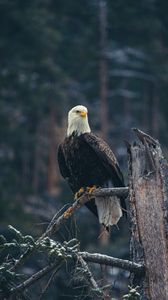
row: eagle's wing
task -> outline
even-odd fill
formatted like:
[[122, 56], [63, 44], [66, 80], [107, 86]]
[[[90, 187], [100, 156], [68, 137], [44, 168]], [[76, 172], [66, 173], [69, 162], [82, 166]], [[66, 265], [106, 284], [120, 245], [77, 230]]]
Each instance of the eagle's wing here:
[[[71, 177], [69, 171], [67, 167], [66, 162], [64, 155], [63, 144], [60, 144], [58, 148], [58, 154], [57, 152], [58, 159], [58, 163], [61, 175], [63, 176], [63, 178], [67, 180], [73, 192], [73, 183], [71, 183]], [[94, 202], [92, 201], [90, 201], [86, 203], [86, 206], [91, 210], [93, 214], [95, 214], [96, 217], [98, 217], [97, 210], [97, 208]]]
[[58, 150], [57, 156], [58, 160], [59, 169], [61, 174], [66, 181], [67, 181], [73, 192], [75, 192], [74, 189], [74, 178], [72, 178], [72, 174], [71, 174], [67, 165], [64, 153], [64, 148], [65, 144], [63, 143], [59, 145]]
[[58, 163], [61, 175], [64, 177], [62, 178], [68, 179], [70, 175], [69, 172], [68, 168], [67, 167], [64, 155], [63, 146], [63, 144], [60, 144], [58, 148], [58, 154], [57, 152], [58, 158]]
[[91, 133], [86, 133], [82, 135], [81, 136], [81, 137], [92, 149], [99, 158], [102, 163], [108, 172], [111, 178], [114, 185], [115, 186], [124, 186], [124, 181], [123, 176], [121, 172], [116, 158], [114, 154], [106, 142], [99, 137]]
[[[108, 172], [114, 186], [118, 187], [122, 186], [123, 187], [125, 186], [123, 176], [121, 172], [116, 158], [114, 154], [106, 142], [99, 137], [91, 133], [86, 133], [82, 135], [81, 136], [81, 137], [92, 149], [99, 158], [104, 166]], [[126, 215], [126, 211], [127, 211], [125, 199], [124, 197], [120, 197], [121, 205], [122, 206], [124, 215]]]

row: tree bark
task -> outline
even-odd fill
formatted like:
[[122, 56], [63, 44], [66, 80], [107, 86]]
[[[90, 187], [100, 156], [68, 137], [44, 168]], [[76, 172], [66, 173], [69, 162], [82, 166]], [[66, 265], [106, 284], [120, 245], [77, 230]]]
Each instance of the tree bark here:
[[133, 261], [139, 263], [144, 264], [146, 272], [144, 277], [140, 279], [137, 275], [133, 279], [134, 285], [139, 285], [141, 290], [141, 299], [146, 300], [164, 300], [168, 299], [168, 217], [168, 164], [164, 158], [159, 143], [138, 130], [135, 130], [141, 143], [132, 145], [128, 148], [129, 160], [129, 165], [130, 179], [129, 183], [130, 187], [130, 208], [131, 230], [132, 237], [131, 242], [131, 249]]

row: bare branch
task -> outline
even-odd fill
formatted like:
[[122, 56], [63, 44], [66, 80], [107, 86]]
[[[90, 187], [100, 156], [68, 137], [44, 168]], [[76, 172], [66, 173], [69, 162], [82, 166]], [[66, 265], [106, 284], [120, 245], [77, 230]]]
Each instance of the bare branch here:
[[94, 190], [94, 193], [93, 191], [92, 196], [100, 197], [105, 196], [115, 196], [126, 197], [128, 196], [129, 188], [127, 187], [117, 187], [115, 188], [102, 188]]
[[106, 265], [110, 266], [124, 269], [128, 271], [133, 272], [136, 274], [141, 275], [143, 276], [145, 271], [143, 266], [140, 264], [132, 262], [128, 260], [118, 259], [120, 258], [115, 258], [110, 256], [97, 253], [80, 252], [79, 253], [85, 261], [95, 263]]
[[103, 293], [99, 287], [92, 274], [87, 264], [84, 260], [81, 255], [77, 255], [77, 258], [81, 265], [84, 270], [84, 275], [85, 273], [86, 278], [90, 284], [90, 285], [92, 289], [92, 292], [94, 288], [94, 292], [103, 299], [104, 299], [103, 294]]
[[121, 196], [126, 197], [128, 194], [129, 188], [127, 187], [123, 187], [121, 188], [108, 188], [96, 189], [92, 194], [86, 193], [84, 194], [73, 203], [62, 215], [57, 218], [53, 218], [48, 227], [45, 233], [39, 238], [37, 242], [41, 241], [44, 237], [53, 235], [67, 219], [71, 217], [73, 213], [86, 203], [95, 197], [104, 196], [112, 196], [116, 195], [117, 196]]
[[18, 267], [22, 265], [30, 256], [34, 251], [40, 242], [47, 236], [51, 236], [56, 232], [58, 231], [61, 225], [65, 223], [67, 219], [71, 217], [73, 213], [81, 207], [87, 202], [91, 200], [93, 197], [106, 196], [112, 196], [114, 195], [126, 197], [128, 195], [129, 189], [128, 187], [123, 187], [119, 188], [108, 188], [96, 189], [92, 194], [86, 193], [84, 194], [79, 198], [67, 209], [63, 212], [61, 216], [58, 216], [58, 214], [55, 215], [48, 226], [47, 229], [42, 235], [36, 242], [34, 246], [35, 247], [28, 248], [23, 255], [19, 258], [21, 259], [17, 260], [13, 267], [9, 270], [13, 271]]
[[35, 247], [28, 248], [20, 257], [11, 268], [10, 271], [14, 271], [15, 269], [19, 267], [32, 255], [36, 248], [45, 237], [53, 235], [56, 231], [58, 231], [60, 227], [67, 219], [71, 217], [74, 212], [82, 206], [88, 201], [90, 200], [90, 197], [89, 196], [84, 194], [78, 199], [67, 209], [65, 211], [61, 216], [54, 216], [47, 228], [47, 229], [42, 235], [36, 242], [34, 246]]
[[127, 260], [124, 260], [97, 253], [92, 254], [87, 252], [78, 252], [78, 244], [76, 239], [72, 239], [72, 240], [66, 243], [66, 249], [63, 257], [51, 264], [42, 269], [14, 288], [9, 291], [8, 290], [8, 294], [0, 293], [0, 296], [4, 296], [8, 298], [10, 296], [14, 294], [20, 294], [24, 290], [36, 282], [50, 272], [54, 271], [54, 275], [58, 271], [64, 262], [68, 259], [73, 259], [79, 261], [82, 266], [84, 270], [84, 274], [92, 289], [92, 292], [103, 299], [104, 296], [102, 291], [95, 280], [86, 262], [96, 263], [116, 267], [124, 269], [135, 273], [136, 275], [143, 276], [145, 272], [144, 266]]
[[36, 273], [34, 274], [26, 280], [17, 286], [13, 288], [9, 291], [8, 290], [7, 295], [3, 293], [0, 292], [0, 297], [3, 296], [9, 298], [9, 296], [13, 295], [18, 293], [18, 294], [27, 288], [35, 283], [40, 279], [55, 269], [55, 272], [59, 270], [62, 265], [64, 261], [61, 258], [58, 262], [58, 260], [52, 264], [49, 265], [45, 267]]
[[87, 202], [92, 199], [90, 197], [88, 194], [84, 194], [73, 203], [66, 211], [53, 222], [53, 218], [49, 225], [47, 229], [43, 235], [37, 240], [37, 243], [39, 243], [44, 237], [53, 235], [56, 231], [57, 232], [61, 225], [68, 219], [72, 216], [72, 214]]

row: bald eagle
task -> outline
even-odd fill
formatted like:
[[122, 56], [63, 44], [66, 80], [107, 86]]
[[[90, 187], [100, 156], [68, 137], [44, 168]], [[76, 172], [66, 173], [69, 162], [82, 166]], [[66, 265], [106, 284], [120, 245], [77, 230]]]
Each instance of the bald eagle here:
[[[86, 107], [81, 105], [77, 105], [70, 110], [68, 114], [68, 124], [67, 135], [63, 142], [59, 145], [58, 152], [58, 162], [61, 175], [68, 181], [70, 187], [75, 195], [79, 190], [94, 186], [99, 187], [108, 187], [110, 182], [112, 186], [117, 187], [124, 186], [124, 180], [117, 161], [112, 151], [105, 141], [96, 135], [92, 133], [88, 121], [88, 111]], [[99, 219], [100, 223], [107, 227], [111, 225], [117, 224], [117, 223], [122, 215], [122, 209], [126, 211], [125, 201], [123, 198], [111, 197], [98, 197], [86, 203], [86, 205]]]

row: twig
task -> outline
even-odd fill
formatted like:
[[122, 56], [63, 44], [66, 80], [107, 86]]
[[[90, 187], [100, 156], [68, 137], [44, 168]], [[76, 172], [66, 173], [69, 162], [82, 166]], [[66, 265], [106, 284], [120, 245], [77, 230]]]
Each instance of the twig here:
[[36, 242], [34, 246], [26, 250], [20, 258], [14, 265], [10, 270], [13, 271], [18, 267], [20, 267], [30, 256], [34, 251], [40, 242], [47, 236], [51, 236], [58, 231], [61, 225], [66, 222], [66, 220], [72, 216], [72, 214], [87, 202], [91, 200], [91, 197], [97, 196], [110, 196], [114, 195], [121, 196], [127, 196], [129, 191], [128, 187], [123, 187], [121, 188], [108, 188], [96, 189], [92, 194], [86, 193], [84, 194], [73, 203], [62, 215], [57, 218], [54, 216], [47, 228], [45, 232], [42, 235]]
[[10, 271], [14, 272], [17, 268], [21, 267], [26, 260], [31, 256], [29, 255], [32, 255], [36, 248], [35, 249], [35, 245], [31, 247], [28, 247], [25, 252], [21, 255], [19, 259], [15, 261], [14, 265], [10, 268]]
[[[76, 252], [76, 243], [73, 247], [72, 244], [77, 241], [75, 240], [77, 239], [72, 239], [71, 241], [67, 242], [68, 250], [67, 255], [67, 259], [69, 254], [71, 255], [70, 258], [73, 258], [78, 260], [84, 269], [84, 273], [93, 290], [97, 295], [98, 296], [103, 297], [103, 293], [96, 282], [91, 272], [88, 267], [87, 263], [85, 262], [90, 262], [95, 263], [121, 268], [135, 273], [136, 275], [143, 276], [145, 272], [144, 266], [127, 260], [124, 260], [116, 258], [110, 256], [97, 253], [91, 254], [93, 253], [83, 252]], [[58, 260], [60, 261], [57, 261], [44, 268], [38, 272], [34, 274], [29, 278], [25, 281], [9, 291], [7, 295], [3, 293], [0, 293], [0, 297], [1, 296], [9, 297], [9, 296], [14, 294], [19, 293], [33, 284], [50, 272], [54, 270], [54, 275], [62, 265], [65, 260], [61, 259]]]
[[54, 234], [66, 220], [70, 218], [75, 211], [77, 210], [87, 202], [92, 199], [86, 194], [84, 194], [73, 203], [63, 214], [56, 219], [54, 224], [52, 219], [52, 223], [50, 223], [47, 229], [44, 233], [37, 241], [38, 244], [43, 238], [45, 238], [46, 236], [50, 236]]
[[54, 278], [55, 274], [57, 273], [58, 269], [54, 270], [46, 285], [42, 290], [41, 294], [39, 298], [39, 300], [42, 299], [42, 298], [46, 292], [49, 287], [51, 283]]
[[54, 234], [67, 219], [70, 218], [73, 213], [82, 206], [88, 201], [90, 200], [89, 196], [87, 196], [84, 194], [78, 199], [60, 216], [56, 219], [56, 216], [53, 217], [45, 232], [43, 233], [41, 237], [39, 237], [35, 244], [35, 245], [30, 248], [27, 249], [20, 257], [11, 268], [10, 271], [14, 271], [17, 268], [23, 265], [24, 262], [32, 255], [36, 248], [40, 243], [46, 236], [50, 236]]
[[58, 261], [57, 261], [50, 265], [45, 267], [36, 273], [34, 274], [26, 280], [17, 286], [11, 289], [10, 290], [7, 295], [3, 292], [2, 294], [0, 291], [0, 296], [8, 297], [15, 294], [19, 293], [27, 288], [36, 282], [44, 276], [53, 270], [56, 269], [55, 271], [58, 271], [62, 265], [64, 261], [61, 259]]
[[139, 275], [141, 275], [143, 276], [145, 271], [144, 266], [143, 266], [140, 264], [132, 262], [128, 260], [118, 259], [120, 258], [115, 258], [110, 256], [97, 253], [80, 252], [79, 251], [79, 255], [81, 255], [84, 260], [88, 262], [96, 263], [110, 266], [115, 267], [121, 268]]
[[84, 270], [84, 273], [86, 277], [92, 288], [92, 292], [93, 291], [95, 292], [97, 296], [99, 296], [103, 299], [104, 299], [103, 294], [103, 293], [99, 287], [92, 274], [87, 264], [84, 260], [81, 255], [77, 255], [77, 258], [81, 265]]
[[48, 230], [55, 222], [64, 210], [65, 208], [69, 207], [69, 204], [65, 204], [62, 208], [61, 206], [61, 209], [58, 211], [56, 213], [52, 218], [49, 224], [48, 225], [46, 230]]
[[43, 235], [37, 240], [37, 243], [41, 241], [44, 237], [53, 235], [67, 219], [71, 217], [73, 213], [87, 202], [91, 200], [93, 197], [106, 196], [114, 196], [112, 195], [121, 196], [127, 196], [128, 194], [129, 188], [127, 187], [124, 187], [120, 188], [107, 188], [97, 189], [92, 193], [91, 194], [87, 193], [84, 194], [73, 203], [63, 214], [53, 221], [53, 218], [49, 225], [47, 229]]

